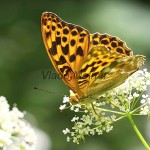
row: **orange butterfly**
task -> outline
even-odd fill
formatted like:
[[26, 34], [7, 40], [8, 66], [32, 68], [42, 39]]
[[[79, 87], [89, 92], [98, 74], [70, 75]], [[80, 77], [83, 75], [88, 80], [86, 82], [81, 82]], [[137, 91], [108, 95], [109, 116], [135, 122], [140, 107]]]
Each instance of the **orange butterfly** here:
[[77, 25], [65, 22], [55, 14], [51, 12], [46, 12], [42, 14], [41, 21], [42, 34], [44, 43], [49, 57], [53, 65], [65, 83], [75, 94], [70, 96], [70, 100], [72, 104], [75, 104], [81, 102], [85, 103], [90, 102], [98, 98], [102, 94], [107, 91], [121, 84], [133, 73], [139, 69], [143, 65], [145, 60], [145, 56], [141, 55], [133, 55], [133, 52], [127, 47], [125, 42], [121, 41], [118, 37], [111, 36], [107, 34], [101, 34], [97, 33], [91, 34], [85, 29]]

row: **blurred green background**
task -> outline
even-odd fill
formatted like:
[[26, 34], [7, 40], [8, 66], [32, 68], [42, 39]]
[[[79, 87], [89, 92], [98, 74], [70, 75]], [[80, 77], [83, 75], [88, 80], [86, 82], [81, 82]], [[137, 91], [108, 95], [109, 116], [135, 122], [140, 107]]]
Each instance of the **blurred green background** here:
[[[45, 11], [50, 11], [55, 13], [65, 21], [80, 25], [89, 30], [90, 33], [98, 32], [103, 33], [107, 33], [111, 35], [116, 36], [125, 41], [130, 48], [134, 51], [134, 54], [142, 54], [146, 56], [147, 60], [145, 65], [149, 70], [150, 42], [150, 3], [143, 0], [128, 0], [124, 1], [110, 0], [88, 0], [19, 0], [0, 1], [0, 95], [6, 96], [11, 106], [15, 103], [21, 111], [28, 111], [27, 118], [33, 126], [42, 130], [50, 137], [51, 147], [43, 150], [91, 150], [145, 150], [136, 136], [132, 128], [127, 120], [123, 120], [114, 124], [114, 130], [108, 134], [106, 133], [100, 136], [95, 136], [87, 137], [85, 143], [83, 142], [78, 145], [66, 142], [66, 138], [61, 131], [67, 127], [71, 127], [70, 119], [75, 115], [67, 111], [63, 112], [59, 112], [59, 107], [62, 103], [63, 95], [69, 94], [69, 90], [65, 84], [59, 79], [43, 79], [42, 71], [50, 71], [55, 72], [55, 71], [46, 53], [41, 34], [40, 20], [41, 14]], [[146, 119], [140, 118], [140, 122], [134, 118], [143, 134], [147, 138], [144, 121], [146, 122]], [[56, 92], [56, 94], [50, 94], [45, 92], [37, 91], [32, 88], [35, 86], [50, 91]], [[62, 92], [62, 96], [57, 94]]]

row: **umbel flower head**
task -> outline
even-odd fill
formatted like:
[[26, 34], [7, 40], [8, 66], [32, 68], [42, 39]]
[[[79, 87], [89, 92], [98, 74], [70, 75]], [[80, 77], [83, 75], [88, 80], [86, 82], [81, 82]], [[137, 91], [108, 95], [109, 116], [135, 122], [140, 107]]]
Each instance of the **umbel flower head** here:
[[0, 97], [0, 150], [5, 150], [15, 148], [22, 150], [34, 150], [34, 148], [36, 140], [36, 136], [33, 130], [28, 122], [24, 120], [24, 113], [20, 112], [17, 107], [13, 107], [12, 110], [9, 110], [9, 105], [5, 97], [1, 96]]
[[[71, 122], [73, 123], [73, 127], [70, 129], [66, 128], [63, 132], [67, 136], [67, 140], [68, 142], [72, 140], [75, 143], [79, 144], [80, 140], [85, 140], [85, 136], [88, 135], [93, 135], [97, 134], [100, 135], [104, 133], [102, 132], [110, 132], [113, 128], [113, 123], [122, 119], [126, 117], [128, 117], [133, 124], [131, 115], [132, 116], [137, 115], [146, 115], [150, 116], [150, 97], [146, 93], [150, 84], [150, 73], [147, 72], [147, 69], [143, 69], [145, 70], [140, 70], [135, 73], [128, 78], [123, 84], [111, 90], [106, 92], [102, 95], [98, 98], [100, 99], [92, 103], [82, 104], [72, 105], [69, 101], [69, 97], [64, 97], [63, 101], [63, 105], [60, 106], [60, 110], [63, 110], [68, 108], [76, 113], [74, 117], [72, 118]], [[72, 95], [72, 90], [71, 93]]]

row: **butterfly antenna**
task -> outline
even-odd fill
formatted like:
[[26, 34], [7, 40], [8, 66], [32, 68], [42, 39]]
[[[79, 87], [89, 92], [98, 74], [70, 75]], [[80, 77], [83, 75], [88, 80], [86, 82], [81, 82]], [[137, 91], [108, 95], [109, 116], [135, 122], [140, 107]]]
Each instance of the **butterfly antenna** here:
[[57, 94], [58, 95], [64, 96], [64, 94], [58, 93], [53, 92], [42, 89], [39, 88], [34, 86], [33, 89], [45, 92], [53, 94]]

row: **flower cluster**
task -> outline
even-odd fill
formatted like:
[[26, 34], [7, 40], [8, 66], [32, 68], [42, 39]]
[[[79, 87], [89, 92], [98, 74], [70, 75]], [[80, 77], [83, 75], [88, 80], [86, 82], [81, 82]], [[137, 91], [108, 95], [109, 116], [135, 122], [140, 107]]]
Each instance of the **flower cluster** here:
[[9, 105], [5, 97], [1, 96], [0, 97], [0, 149], [4, 149], [2, 150], [8, 149], [12, 149], [12, 147], [15, 148], [15, 147], [22, 150], [32, 150], [34, 149], [34, 145], [36, 141], [36, 137], [34, 132], [29, 123], [23, 119], [24, 117], [24, 113], [20, 112], [17, 107], [13, 107], [12, 110], [9, 110]]
[[71, 140], [75, 143], [79, 144], [80, 140], [84, 140], [86, 135], [92, 135], [99, 134], [97, 135], [103, 134], [104, 131], [107, 132], [111, 131], [113, 128], [112, 124], [117, 121], [122, 119], [125, 117], [136, 115], [146, 115], [150, 116], [150, 97], [146, 94], [146, 90], [148, 90], [148, 86], [150, 85], [150, 72], [149, 74], [145, 68], [144, 70], [140, 70], [135, 73], [131, 76], [121, 85], [111, 90], [106, 92], [102, 95], [98, 98], [100, 99], [92, 103], [81, 104], [73, 105], [69, 102], [69, 97], [64, 97], [63, 101], [63, 105], [60, 106], [60, 110], [63, 110], [68, 108], [76, 113], [76, 115], [72, 118], [71, 123], [72, 121], [74, 125], [71, 130], [67, 128], [62, 132], [67, 135], [67, 139], [68, 143]]

